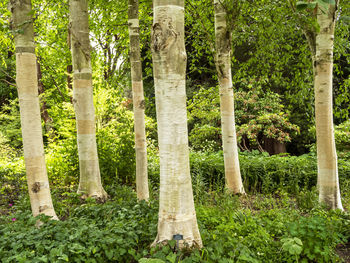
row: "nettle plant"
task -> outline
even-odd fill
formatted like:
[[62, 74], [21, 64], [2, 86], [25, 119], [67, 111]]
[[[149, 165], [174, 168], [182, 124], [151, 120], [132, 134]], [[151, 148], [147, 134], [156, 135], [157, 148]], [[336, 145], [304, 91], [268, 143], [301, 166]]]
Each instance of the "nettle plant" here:
[[[261, 151], [265, 151], [266, 142], [269, 138], [283, 144], [291, 141], [293, 135], [299, 134], [299, 126], [292, 124], [289, 120], [289, 114], [284, 111], [284, 107], [281, 103], [281, 96], [276, 93], [269, 91], [264, 91], [261, 86], [257, 86], [247, 83], [247, 90], [235, 92], [235, 117], [237, 134], [239, 145], [242, 150], [249, 150], [257, 149]], [[213, 151], [221, 149], [221, 132], [220, 109], [218, 91], [218, 87], [201, 87], [190, 102], [188, 106], [189, 126], [190, 131], [189, 138], [192, 147], [196, 150], [211, 150]]]

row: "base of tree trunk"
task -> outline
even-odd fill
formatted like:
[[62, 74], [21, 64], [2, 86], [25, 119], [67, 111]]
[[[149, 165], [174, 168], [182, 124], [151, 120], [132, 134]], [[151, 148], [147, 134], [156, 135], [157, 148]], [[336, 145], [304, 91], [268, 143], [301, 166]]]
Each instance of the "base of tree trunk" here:
[[[179, 219], [177, 221], [169, 222], [169, 219], [159, 218], [158, 225], [158, 232], [157, 236], [155, 240], [151, 245], [152, 247], [157, 246], [162, 246], [167, 244], [170, 240], [174, 240], [174, 235], [181, 235], [182, 239], [178, 241], [178, 249], [191, 248], [202, 248], [202, 243], [196, 220], [196, 216], [194, 214], [193, 218], [183, 220]], [[186, 217], [186, 215], [183, 216]]]
[[89, 194], [85, 192], [87, 191], [80, 190], [78, 189], [77, 193], [80, 194], [82, 194], [81, 198], [84, 199], [88, 198], [90, 197], [95, 199], [99, 202], [104, 203], [108, 198], [108, 194], [103, 190], [105, 189], [101, 189], [93, 191], [92, 190]]

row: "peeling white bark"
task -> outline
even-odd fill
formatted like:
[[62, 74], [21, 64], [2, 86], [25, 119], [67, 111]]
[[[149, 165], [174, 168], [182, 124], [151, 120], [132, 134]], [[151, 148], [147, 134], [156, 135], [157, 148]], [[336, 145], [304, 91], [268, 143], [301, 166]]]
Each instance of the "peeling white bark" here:
[[320, 31], [316, 36], [316, 52], [314, 69], [315, 73], [315, 103], [316, 125], [317, 145], [318, 177], [319, 201], [333, 209], [337, 208], [343, 210], [340, 195], [337, 160], [337, 156], [335, 144], [333, 121], [332, 89], [333, 69], [333, 47], [336, 7], [334, 5], [329, 5], [327, 9], [320, 7], [318, 9], [317, 20], [320, 27]]
[[129, 0], [129, 5], [128, 14], [130, 46], [131, 75], [132, 83], [133, 100], [134, 122], [135, 141], [136, 163], [136, 187], [138, 200], [148, 200], [149, 196], [147, 164], [147, 147], [145, 127], [145, 116], [144, 112], [145, 106], [142, 77], [142, 68], [140, 50], [139, 24], [138, 13], [138, 0]]
[[191, 178], [190, 173], [188, 139], [185, 83], [186, 71], [186, 54], [184, 42], [184, 0], [154, 0], [154, 20], [152, 34], [152, 47], [155, 85], [160, 163], [160, 185], [158, 229], [158, 233], [153, 245], [165, 243], [170, 240], [177, 234], [183, 235], [183, 239], [180, 243], [180, 247], [186, 245], [201, 247], [202, 243], [197, 223], [194, 205]]
[[224, 158], [225, 172], [226, 186], [229, 191], [236, 194], [243, 194], [245, 193], [241, 177], [238, 153], [238, 148], [235, 124], [234, 107], [234, 101], [231, 68], [231, 33], [227, 27], [225, 10], [219, 0], [214, 0], [215, 18], [216, 53], [215, 61], [218, 75], [219, 82], [221, 122], [222, 132], [222, 139]]
[[95, 113], [93, 101], [93, 92], [92, 73], [90, 55], [89, 25], [88, 20], [88, 7], [87, 0], [70, 0], [69, 3], [70, 18], [71, 34], [73, 74], [73, 100], [76, 117], [77, 135], [77, 139], [79, 158], [80, 178], [78, 192], [83, 194], [83, 196], [90, 196], [104, 200], [108, 197], [102, 185], [99, 166], [96, 140], [95, 119]]
[[31, 0], [22, 0], [18, 1], [10, 0], [10, 8], [13, 15], [14, 29], [23, 31], [23, 33], [14, 33], [14, 37], [16, 50], [16, 79], [20, 108], [21, 123], [24, 155], [29, 195], [33, 216], [44, 214], [52, 217], [53, 219], [57, 219], [52, 202], [46, 168], [43, 143], [38, 92], [37, 72], [36, 57], [34, 49], [34, 33], [32, 19], [30, 15], [31, 9]]

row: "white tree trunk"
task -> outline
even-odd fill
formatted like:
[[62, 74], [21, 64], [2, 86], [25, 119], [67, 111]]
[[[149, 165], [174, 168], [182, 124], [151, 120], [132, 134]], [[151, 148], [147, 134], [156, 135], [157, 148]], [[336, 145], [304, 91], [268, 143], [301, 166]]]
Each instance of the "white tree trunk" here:
[[223, 6], [219, 0], [214, 0], [215, 18], [216, 54], [215, 60], [219, 82], [221, 122], [222, 130], [222, 140], [224, 156], [226, 186], [229, 191], [236, 194], [243, 194], [245, 193], [241, 177], [238, 153], [238, 149], [235, 125], [233, 89], [231, 71], [231, 33], [227, 27], [226, 18], [226, 12]]
[[16, 53], [16, 79], [20, 108], [21, 123], [25, 163], [30, 200], [33, 216], [44, 214], [57, 219], [52, 202], [46, 168], [43, 143], [38, 92], [37, 70], [34, 40], [33, 18], [30, 14], [32, 9], [31, 6], [31, 0], [10, 0], [10, 8], [13, 15], [13, 20], [14, 32], [20, 32], [14, 34]]
[[174, 235], [182, 235], [183, 239], [180, 243], [180, 247], [186, 243], [190, 246], [202, 247], [202, 243], [197, 224], [190, 173], [188, 139], [185, 83], [186, 73], [186, 55], [184, 39], [184, 0], [154, 0], [154, 21], [152, 29], [152, 46], [157, 116], [160, 159], [160, 184], [158, 232], [154, 245], [172, 240]]
[[333, 61], [333, 49], [334, 33], [336, 9], [335, 5], [329, 5], [327, 9], [320, 6], [318, 9], [317, 20], [320, 27], [320, 31], [316, 37], [316, 53], [314, 69], [315, 71], [315, 78], [314, 82], [315, 88], [315, 104], [316, 124], [317, 146], [318, 176], [319, 200], [333, 209], [343, 209], [340, 196], [337, 161], [337, 156], [335, 144], [333, 121], [332, 100]]
[[80, 177], [78, 193], [82, 193], [85, 197], [89, 196], [105, 200], [107, 195], [102, 186], [101, 181], [96, 141], [95, 122], [95, 113], [93, 101], [93, 94], [92, 75], [89, 33], [88, 8], [87, 0], [70, 0], [69, 5], [71, 33], [71, 46], [73, 70], [73, 100], [76, 117], [77, 135], [78, 151], [79, 155]]
[[142, 72], [142, 66], [140, 52], [139, 20], [138, 16], [139, 8], [139, 0], [129, 0], [128, 18], [129, 26], [130, 50], [131, 74], [132, 84], [133, 100], [134, 122], [135, 141], [136, 161], [136, 187], [138, 200], [148, 200], [149, 196], [147, 165], [147, 147], [145, 127], [145, 117], [144, 115], [145, 103], [143, 91]]

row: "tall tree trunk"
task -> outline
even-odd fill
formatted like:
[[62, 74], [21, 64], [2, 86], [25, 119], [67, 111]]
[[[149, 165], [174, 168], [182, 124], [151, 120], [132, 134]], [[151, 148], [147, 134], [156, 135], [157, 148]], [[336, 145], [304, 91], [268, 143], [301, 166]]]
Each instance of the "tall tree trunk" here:
[[138, 16], [139, 10], [139, 0], [129, 0], [128, 13], [130, 48], [131, 75], [132, 83], [133, 100], [134, 122], [135, 141], [136, 161], [136, 187], [138, 200], [148, 200], [149, 196], [147, 165], [147, 146], [145, 128], [145, 118], [144, 114], [145, 104], [143, 89], [142, 74], [142, 68], [140, 52], [139, 20]]
[[13, 15], [14, 35], [16, 54], [16, 79], [20, 108], [21, 123], [25, 163], [30, 200], [33, 216], [44, 214], [57, 219], [54, 209], [51, 197], [45, 161], [40, 112], [38, 93], [37, 71], [34, 38], [33, 19], [31, 13], [31, 0], [10, 0], [10, 8]]
[[333, 121], [332, 100], [333, 61], [333, 47], [336, 9], [336, 5], [328, 5], [328, 9], [321, 6], [318, 7], [317, 20], [320, 27], [320, 31], [316, 36], [316, 54], [314, 66], [314, 73], [315, 77], [314, 81], [315, 97], [316, 130], [317, 140], [318, 177], [319, 198], [320, 202], [323, 202], [333, 209], [343, 209], [340, 196], [337, 161], [337, 156], [335, 144]]
[[40, 99], [40, 95], [42, 95], [43, 96], [44, 92], [44, 86], [42, 80], [42, 73], [40, 64], [37, 60], [37, 72], [38, 84], [39, 100], [40, 104], [41, 116], [43, 120], [44, 120], [46, 133], [47, 133], [50, 139], [53, 139], [55, 135], [54, 132], [53, 125], [53, 121], [48, 112], [47, 107], [46, 101], [44, 97], [42, 97]]
[[[73, 89], [72, 80], [72, 75], [73, 67], [70, 63], [68, 66], [67, 64], [67, 86], [69, 90], [71, 90]], [[71, 29], [69, 25], [67, 31], [68, 31], [67, 38], [67, 45], [70, 51], [71, 51]]]
[[101, 199], [106, 199], [107, 195], [102, 186], [101, 181], [96, 141], [95, 122], [95, 113], [93, 101], [93, 94], [92, 75], [89, 33], [88, 8], [87, 0], [70, 0], [69, 5], [71, 33], [71, 46], [73, 70], [73, 101], [76, 117], [77, 137], [80, 172], [80, 178], [78, 192], [84, 194], [84, 196], [90, 196]]
[[183, 240], [178, 243], [182, 246], [185, 242], [190, 246], [202, 247], [202, 243], [197, 224], [190, 173], [188, 139], [185, 83], [186, 73], [186, 63], [187, 59], [184, 40], [184, 0], [154, 0], [154, 21], [152, 29], [152, 48], [156, 102], [156, 106], [158, 129], [158, 136], [160, 160], [160, 185], [158, 229], [158, 233], [153, 245], [166, 242], [173, 239], [175, 235]]
[[222, 132], [222, 137], [224, 156], [226, 186], [229, 191], [236, 194], [245, 194], [242, 182], [238, 154], [238, 148], [235, 125], [233, 89], [231, 71], [231, 33], [227, 27], [226, 18], [226, 11], [222, 4], [219, 0], [214, 0], [215, 18], [216, 53], [216, 57], [215, 59], [219, 83], [221, 120]]

